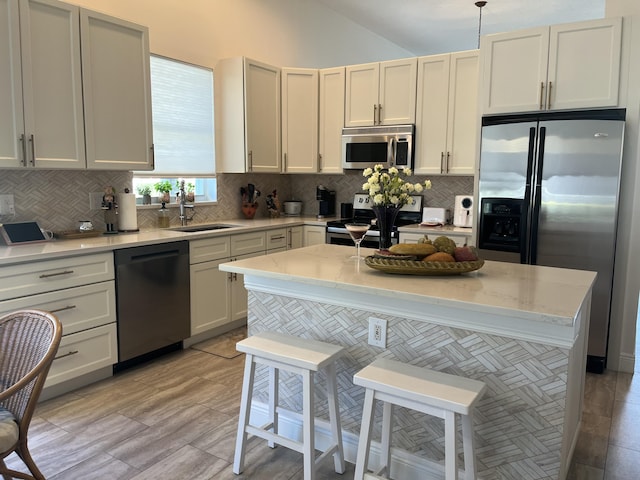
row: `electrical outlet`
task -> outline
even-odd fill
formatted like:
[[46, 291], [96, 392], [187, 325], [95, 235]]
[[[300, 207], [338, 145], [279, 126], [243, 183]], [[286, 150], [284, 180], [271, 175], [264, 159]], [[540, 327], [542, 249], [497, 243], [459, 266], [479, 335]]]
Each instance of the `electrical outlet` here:
[[382, 319], [373, 317], [369, 317], [369, 330], [368, 341], [369, 345], [376, 346], [382, 348], [386, 348], [386, 340], [387, 320]]
[[14, 194], [2, 194], [0, 197], [0, 215], [15, 215], [15, 211]]

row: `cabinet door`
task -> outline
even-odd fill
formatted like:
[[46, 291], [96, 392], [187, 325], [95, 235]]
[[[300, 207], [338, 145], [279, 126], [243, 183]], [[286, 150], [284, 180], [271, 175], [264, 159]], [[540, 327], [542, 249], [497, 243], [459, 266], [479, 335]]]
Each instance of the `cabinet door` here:
[[567, 109], [591, 107], [612, 107], [618, 105], [621, 38], [621, 18], [609, 18], [601, 20], [597, 20], [572, 24], [552, 26], [550, 30], [549, 63], [547, 101], [549, 109]]
[[378, 106], [378, 124], [388, 125], [401, 124], [415, 124], [416, 110], [417, 58], [381, 62], [379, 72], [380, 76]]
[[[487, 114], [496, 113], [505, 113], [527, 111], [536, 111], [544, 108], [545, 90], [547, 75], [547, 64], [549, 45], [549, 27], [544, 27], [513, 32], [490, 35], [482, 37], [481, 42], [483, 89], [483, 113]], [[585, 56], [585, 51], [580, 56]]]
[[447, 133], [449, 100], [449, 77], [451, 56], [446, 54], [418, 58], [418, 83], [416, 113], [416, 142], [415, 165], [414, 170], [416, 174], [439, 174], [444, 173], [444, 160], [447, 148]]
[[459, 52], [451, 55], [449, 82], [447, 137], [447, 144], [445, 160], [445, 171], [449, 174], [458, 174], [473, 175], [476, 161], [478, 136], [480, 125], [480, 116], [478, 110], [478, 50], [466, 52]]
[[20, 24], [22, 56], [25, 132], [29, 164], [41, 168], [85, 168], [85, 140], [80, 49], [79, 8], [74, 6], [52, 0], [28, 0], [20, 3]]
[[245, 81], [246, 147], [249, 169], [253, 172], [266, 172], [279, 173], [281, 169], [280, 154], [280, 77], [281, 73], [279, 68], [268, 65], [253, 60], [245, 59]]
[[303, 238], [303, 226], [298, 226], [296, 227], [290, 227], [288, 230], [288, 242], [287, 249], [291, 249], [300, 248], [304, 245]]
[[81, 9], [82, 66], [84, 95], [87, 165], [90, 169], [125, 170], [153, 170], [152, 133], [148, 28], [87, 10]]
[[20, 37], [18, 3], [14, 0], [0, 0], [0, 137], [0, 167], [6, 167], [13, 168], [25, 165], [25, 151], [20, 141], [21, 135], [24, 135], [24, 124], [22, 100], [22, 82], [20, 48]]
[[319, 83], [320, 87], [319, 98], [319, 169], [321, 173], [343, 173], [342, 164], [342, 148], [341, 135], [344, 124], [345, 102], [345, 67], [325, 69], [319, 71]]
[[225, 259], [195, 264], [190, 267], [191, 336], [199, 334], [228, 323], [230, 318], [230, 301], [231, 283], [230, 278], [233, 274], [218, 270], [218, 265], [229, 260]]
[[304, 225], [304, 246], [308, 246], [326, 243], [326, 228], [321, 226], [316, 226]]
[[314, 69], [282, 69], [282, 133], [283, 173], [317, 173], [318, 169], [318, 71]]
[[369, 126], [374, 125], [378, 117], [377, 113], [379, 82], [379, 63], [370, 63], [367, 64], [347, 66], [345, 72], [346, 76], [345, 103], [345, 116], [344, 123], [346, 127], [361, 126]]
[[[247, 292], [244, 286], [244, 276], [240, 274], [231, 274], [229, 281], [231, 285], [231, 314], [230, 321], [240, 320], [247, 317], [247, 309], [248, 297]], [[263, 255], [264, 251], [263, 252], [255, 253], [238, 256], [234, 260], [240, 260], [257, 256]]]

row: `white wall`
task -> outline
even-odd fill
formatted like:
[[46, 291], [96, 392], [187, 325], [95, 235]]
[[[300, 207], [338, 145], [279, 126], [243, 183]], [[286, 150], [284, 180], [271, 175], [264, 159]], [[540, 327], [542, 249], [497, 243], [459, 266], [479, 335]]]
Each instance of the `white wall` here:
[[320, 68], [415, 56], [405, 50], [312, 0], [65, 0], [71, 3], [147, 26], [150, 30], [150, 50], [154, 53], [213, 68], [218, 59], [235, 56], [247, 56], [273, 65]]
[[617, 254], [609, 344], [608, 365], [611, 369], [629, 372], [633, 372], [636, 340], [636, 327], [638, 312], [638, 296], [640, 289], [640, 259], [638, 255], [640, 244], [640, 196], [640, 55], [640, 2], [636, 0], [606, 0], [606, 16], [611, 17], [624, 16], [623, 35], [623, 48], [621, 85], [626, 99], [627, 113], [621, 189], [623, 193], [620, 204], [618, 247]]

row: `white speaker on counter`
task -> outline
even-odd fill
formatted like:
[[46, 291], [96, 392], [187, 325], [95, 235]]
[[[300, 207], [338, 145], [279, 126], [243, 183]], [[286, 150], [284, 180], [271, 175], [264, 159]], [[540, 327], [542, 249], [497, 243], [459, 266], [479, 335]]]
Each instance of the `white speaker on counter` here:
[[473, 227], [473, 197], [468, 195], [459, 195], [455, 197], [454, 216], [453, 225], [459, 227]]

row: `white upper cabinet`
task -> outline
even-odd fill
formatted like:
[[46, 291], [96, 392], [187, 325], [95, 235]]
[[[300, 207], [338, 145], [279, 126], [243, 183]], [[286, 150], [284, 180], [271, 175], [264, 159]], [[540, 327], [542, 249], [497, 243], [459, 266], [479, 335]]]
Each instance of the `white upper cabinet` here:
[[85, 158], [79, 28], [79, 11], [78, 7], [51, 0], [0, 0], [0, 34], [3, 40], [0, 44], [0, 158], [0, 167], [85, 168]]
[[280, 152], [281, 133], [280, 102], [280, 87], [281, 69], [276, 67], [242, 57], [235, 57], [219, 60], [214, 70], [214, 88], [216, 147], [216, 170], [221, 173], [267, 172], [276, 173], [281, 171]]
[[314, 69], [284, 68], [281, 73], [282, 85], [282, 147], [283, 173], [318, 173], [318, 70]]
[[319, 70], [319, 148], [319, 169], [321, 173], [341, 174], [343, 171], [341, 163], [342, 147], [341, 137], [344, 120], [345, 92], [345, 67], [339, 67]]
[[87, 166], [91, 169], [128, 170], [153, 170], [153, 153], [148, 28], [88, 10], [81, 9], [82, 60], [87, 158]]
[[484, 36], [481, 40], [483, 110], [485, 114], [618, 106], [618, 98], [621, 39], [621, 18], [606, 18], [606, 19], [545, 27]]
[[379, 125], [410, 124], [415, 123], [416, 81], [417, 77], [417, 58], [405, 59], [375, 63], [346, 66], [345, 118], [344, 123], [346, 127]]
[[478, 50], [423, 57], [418, 58], [418, 86], [416, 114], [416, 135], [415, 174], [455, 174], [474, 175], [479, 124], [478, 103]]

